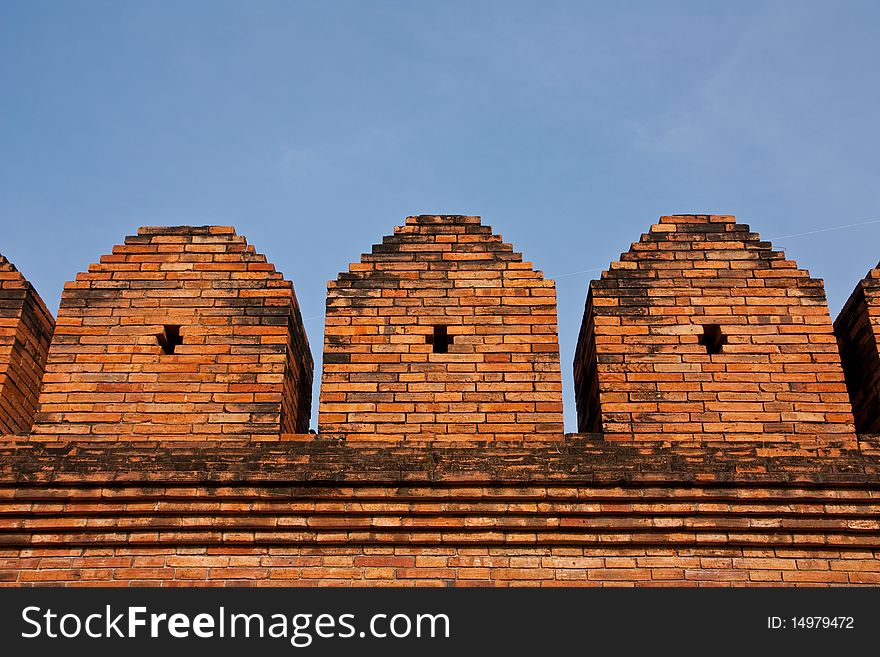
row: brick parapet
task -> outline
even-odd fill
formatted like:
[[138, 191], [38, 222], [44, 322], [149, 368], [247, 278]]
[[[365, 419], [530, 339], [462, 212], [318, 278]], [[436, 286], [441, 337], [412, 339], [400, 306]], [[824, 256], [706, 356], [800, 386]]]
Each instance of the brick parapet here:
[[[571, 435], [545, 443], [454, 445], [447, 443], [370, 445], [296, 436], [274, 442], [161, 443], [17, 443], [0, 449], [0, 584], [15, 586], [51, 585], [254, 586], [271, 585], [420, 586], [880, 585], [880, 460], [861, 451], [823, 441], [806, 451], [789, 443], [659, 445], [604, 442], [600, 436]], [[865, 448], [877, 449], [876, 437], [862, 437]]]
[[0, 434], [29, 432], [33, 423], [50, 342], [54, 331], [55, 320], [36, 290], [6, 258], [0, 255]]
[[[575, 363], [579, 425], [590, 433], [562, 434], [555, 287], [476, 216], [414, 216], [329, 285], [319, 434], [306, 434], [312, 363], [291, 284], [229, 227], [144, 227], [67, 286], [35, 432], [0, 438], [0, 585], [203, 586], [467, 586], [880, 585], [880, 436], [855, 434], [821, 283], [731, 217], [696, 215], [664, 217], [591, 287]], [[166, 325], [180, 325], [181, 351], [162, 355], [156, 332]], [[454, 340], [437, 354], [428, 337], [440, 323]], [[720, 349], [711, 355], [700, 330], [717, 323]]]

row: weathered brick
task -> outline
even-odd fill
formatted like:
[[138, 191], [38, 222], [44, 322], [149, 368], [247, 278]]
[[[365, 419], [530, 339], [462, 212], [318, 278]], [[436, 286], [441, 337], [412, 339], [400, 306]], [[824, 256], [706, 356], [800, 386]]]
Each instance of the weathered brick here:
[[[701, 215], [666, 216], [591, 285], [573, 366], [580, 432], [604, 431], [608, 440], [697, 440], [708, 433], [732, 440], [814, 440], [817, 434], [837, 434], [855, 443], [855, 435], [849, 406], [829, 406], [817, 384], [830, 393], [843, 393], [845, 386], [840, 360], [828, 349], [834, 338], [821, 280], [814, 279], [732, 217]], [[721, 394], [728, 383], [740, 390], [736, 400]], [[626, 398], [616, 392], [638, 385], [638, 395]], [[788, 355], [798, 355], [798, 366], [783, 365]], [[683, 398], [677, 391], [700, 391], [700, 395]], [[757, 381], [761, 387], [749, 389]]]
[[880, 264], [877, 265], [856, 287], [835, 321], [834, 326], [854, 414], [856, 430], [861, 433], [872, 434], [880, 433]]
[[[396, 440], [440, 439], [467, 440], [479, 433], [479, 440], [542, 437], [556, 437], [562, 434], [561, 387], [554, 284], [537, 272], [475, 216], [408, 216], [406, 223], [328, 285], [323, 374], [319, 426], [322, 433]], [[479, 403], [468, 408], [445, 405], [475, 392]], [[419, 407], [412, 407], [413, 393], [421, 396]]]
[[51, 314], [35, 289], [6, 258], [0, 255], [0, 436], [29, 431], [33, 423], [50, 342], [53, 334], [55, 322]]
[[[474, 217], [414, 217], [330, 285], [321, 415], [342, 437], [289, 434], [285, 412], [264, 407], [291, 398], [291, 340], [299, 321], [289, 284], [229, 228], [146, 228], [67, 286], [39, 421], [54, 428], [33, 436], [7, 436], [0, 448], [0, 585], [267, 586], [641, 586], [878, 585], [878, 440], [865, 434], [855, 443], [821, 284], [726, 217], [666, 217], [598, 282], [592, 319], [605, 435], [562, 435], [554, 287]], [[171, 359], [156, 357], [158, 344], [143, 338], [148, 318], [167, 312], [192, 318], [191, 330]], [[728, 328], [722, 352], [707, 357], [692, 330], [709, 319]], [[455, 339], [447, 353], [434, 353], [425, 336], [441, 316]]]
[[165, 440], [201, 434], [242, 437], [307, 432], [310, 412], [312, 360], [292, 285], [231, 229], [218, 231], [213, 227], [146, 227], [114, 249], [114, 257], [104, 259], [64, 287], [56, 332], [49, 353], [34, 437], [45, 441], [58, 434], [88, 436], [90, 440], [114, 440], [129, 434], [161, 435]]

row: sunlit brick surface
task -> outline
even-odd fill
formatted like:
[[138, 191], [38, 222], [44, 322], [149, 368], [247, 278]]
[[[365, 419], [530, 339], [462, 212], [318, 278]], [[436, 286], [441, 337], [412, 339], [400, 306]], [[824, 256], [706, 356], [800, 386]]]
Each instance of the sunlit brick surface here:
[[[472, 439], [519, 440], [526, 436], [562, 434], [562, 410], [555, 286], [475, 216], [420, 216], [411, 218], [329, 285], [319, 426], [321, 432], [365, 439]], [[434, 353], [434, 332], [438, 329], [452, 339], [444, 352]]]
[[579, 424], [580, 431], [603, 431], [608, 440], [698, 440], [703, 434], [717, 434], [729, 440], [818, 440], [832, 436], [855, 438], [851, 409], [822, 284], [731, 216], [665, 215], [591, 286], [574, 364]]
[[54, 327], [54, 319], [35, 290], [6, 258], [0, 255], [0, 435], [29, 431], [33, 421], [48, 350]]
[[0, 581], [12, 585], [215, 585], [380, 586], [827, 585], [880, 584], [880, 444], [866, 439], [858, 450], [831, 443], [824, 449], [805, 450], [790, 443], [705, 441], [700, 448], [602, 441], [601, 436], [569, 436], [556, 441], [352, 444], [320, 438], [258, 442], [45, 444], [0, 449]]
[[[195, 434], [257, 436], [308, 430], [312, 361], [291, 283], [229, 227], [144, 228], [65, 286], [45, 375], [35, 429], [37, 435], [65, 435], [107, 440], [133, 435], [188, 438]], [[179, 327], [181, 342], [172, 353], [164, 353], [159, 337], [167, 326]]]
[[[66, 287], [33, 430], [26, 432], [31, 401], [2, 392], [25, 432], [0, 439], [0, 586], [880, 586], [880, 437], [866, 433], [876, 428], [878, 270], [862, 281], [832, 330], [821, 284], [731, 217], [666, 216], [591, 288], [575, 363], [579, 419], [584, 433], [563, 434], [554, 286], [473, 216], [415, 216], [329, 285], [319, 434], [307, 434], [311, 360], [291, 284], [228, 227], [144, 228]], [[24, 388], [36, 399], [40, 348], [51, 333], [51, 316], [23, 325], [20, 310], [39, 300], [16, 272], [2, 269], [0, 343], [34, 356]], [[6, 373], [22, 361], [0, 354]], [[853, 433], [851, 396], [861, 434]]]

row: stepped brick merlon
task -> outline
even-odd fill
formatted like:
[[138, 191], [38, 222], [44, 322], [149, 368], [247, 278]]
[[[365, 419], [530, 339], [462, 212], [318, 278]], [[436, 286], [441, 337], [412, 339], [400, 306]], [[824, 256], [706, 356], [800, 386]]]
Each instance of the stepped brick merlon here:
[[0, 254], [0, 435], [26, 432], [30, 430], [34, 417], [48, 351], [54, 328], [54, 319], [35, 289], [7, 259]]
[[144, 227], [65, 286], [49, 356], [35, 427], [35, 440], [43, 436], [87, 437], [91, 440], [118, 440], [120, 436], [142, 435], [170, 439], [203, 435], [259, 438], [308, 430], [313, 364], [292, 284], [230, 227]]
[[880, 263], [857, 285], [834, 324], [840, 350], [841, 357], [854, 413], [856, 430], [861, 433], [873, 434], [880, 433], [880, 347]]
[[852, 414], [822, 283], [730, 216], [680, 215], [663, 217], [591, 286], [574, 363], [579, 431], [603, 431], [608, 440], [699, 440], [702, 435], [719, 434], [730, 440], [821, 440], [826, 437], [855, 440]]
[[562, 410], [555, 286], [475, 216], [429, 216], [408, 217], [406, 223], [328, 285], [328, 291], [319, 426], [322, 433], [372, 439], [520, 440], [538, 435], [562, 435]]

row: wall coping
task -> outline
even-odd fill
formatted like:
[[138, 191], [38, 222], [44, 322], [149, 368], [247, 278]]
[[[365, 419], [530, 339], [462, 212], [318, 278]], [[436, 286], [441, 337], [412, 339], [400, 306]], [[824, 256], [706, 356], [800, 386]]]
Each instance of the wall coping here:
[[829, 442], [821, 437], [814, 446], [792, 443], [703, 441], [699, 443], [608, 442], [599, 434], [568, 434], [555, 441], [488, 442], [374, 443], [313, 435], [279, 436], [276, 440], [242, 441], [208, 439], [196, 441], [12, 441], [0, 444], [0, 486], [92, 485], [96, 484], [119, 485], [140, 483], [209, 485], [216, 484], [392, 485], [401, 483], [455, 485], [469, 484], [494, 485], [514, 484], [583, 485], [684, 485], [707, 486], [748, 485], [880, 487], [880, 436], [862, 436], [857, 449], [849, 442]]

